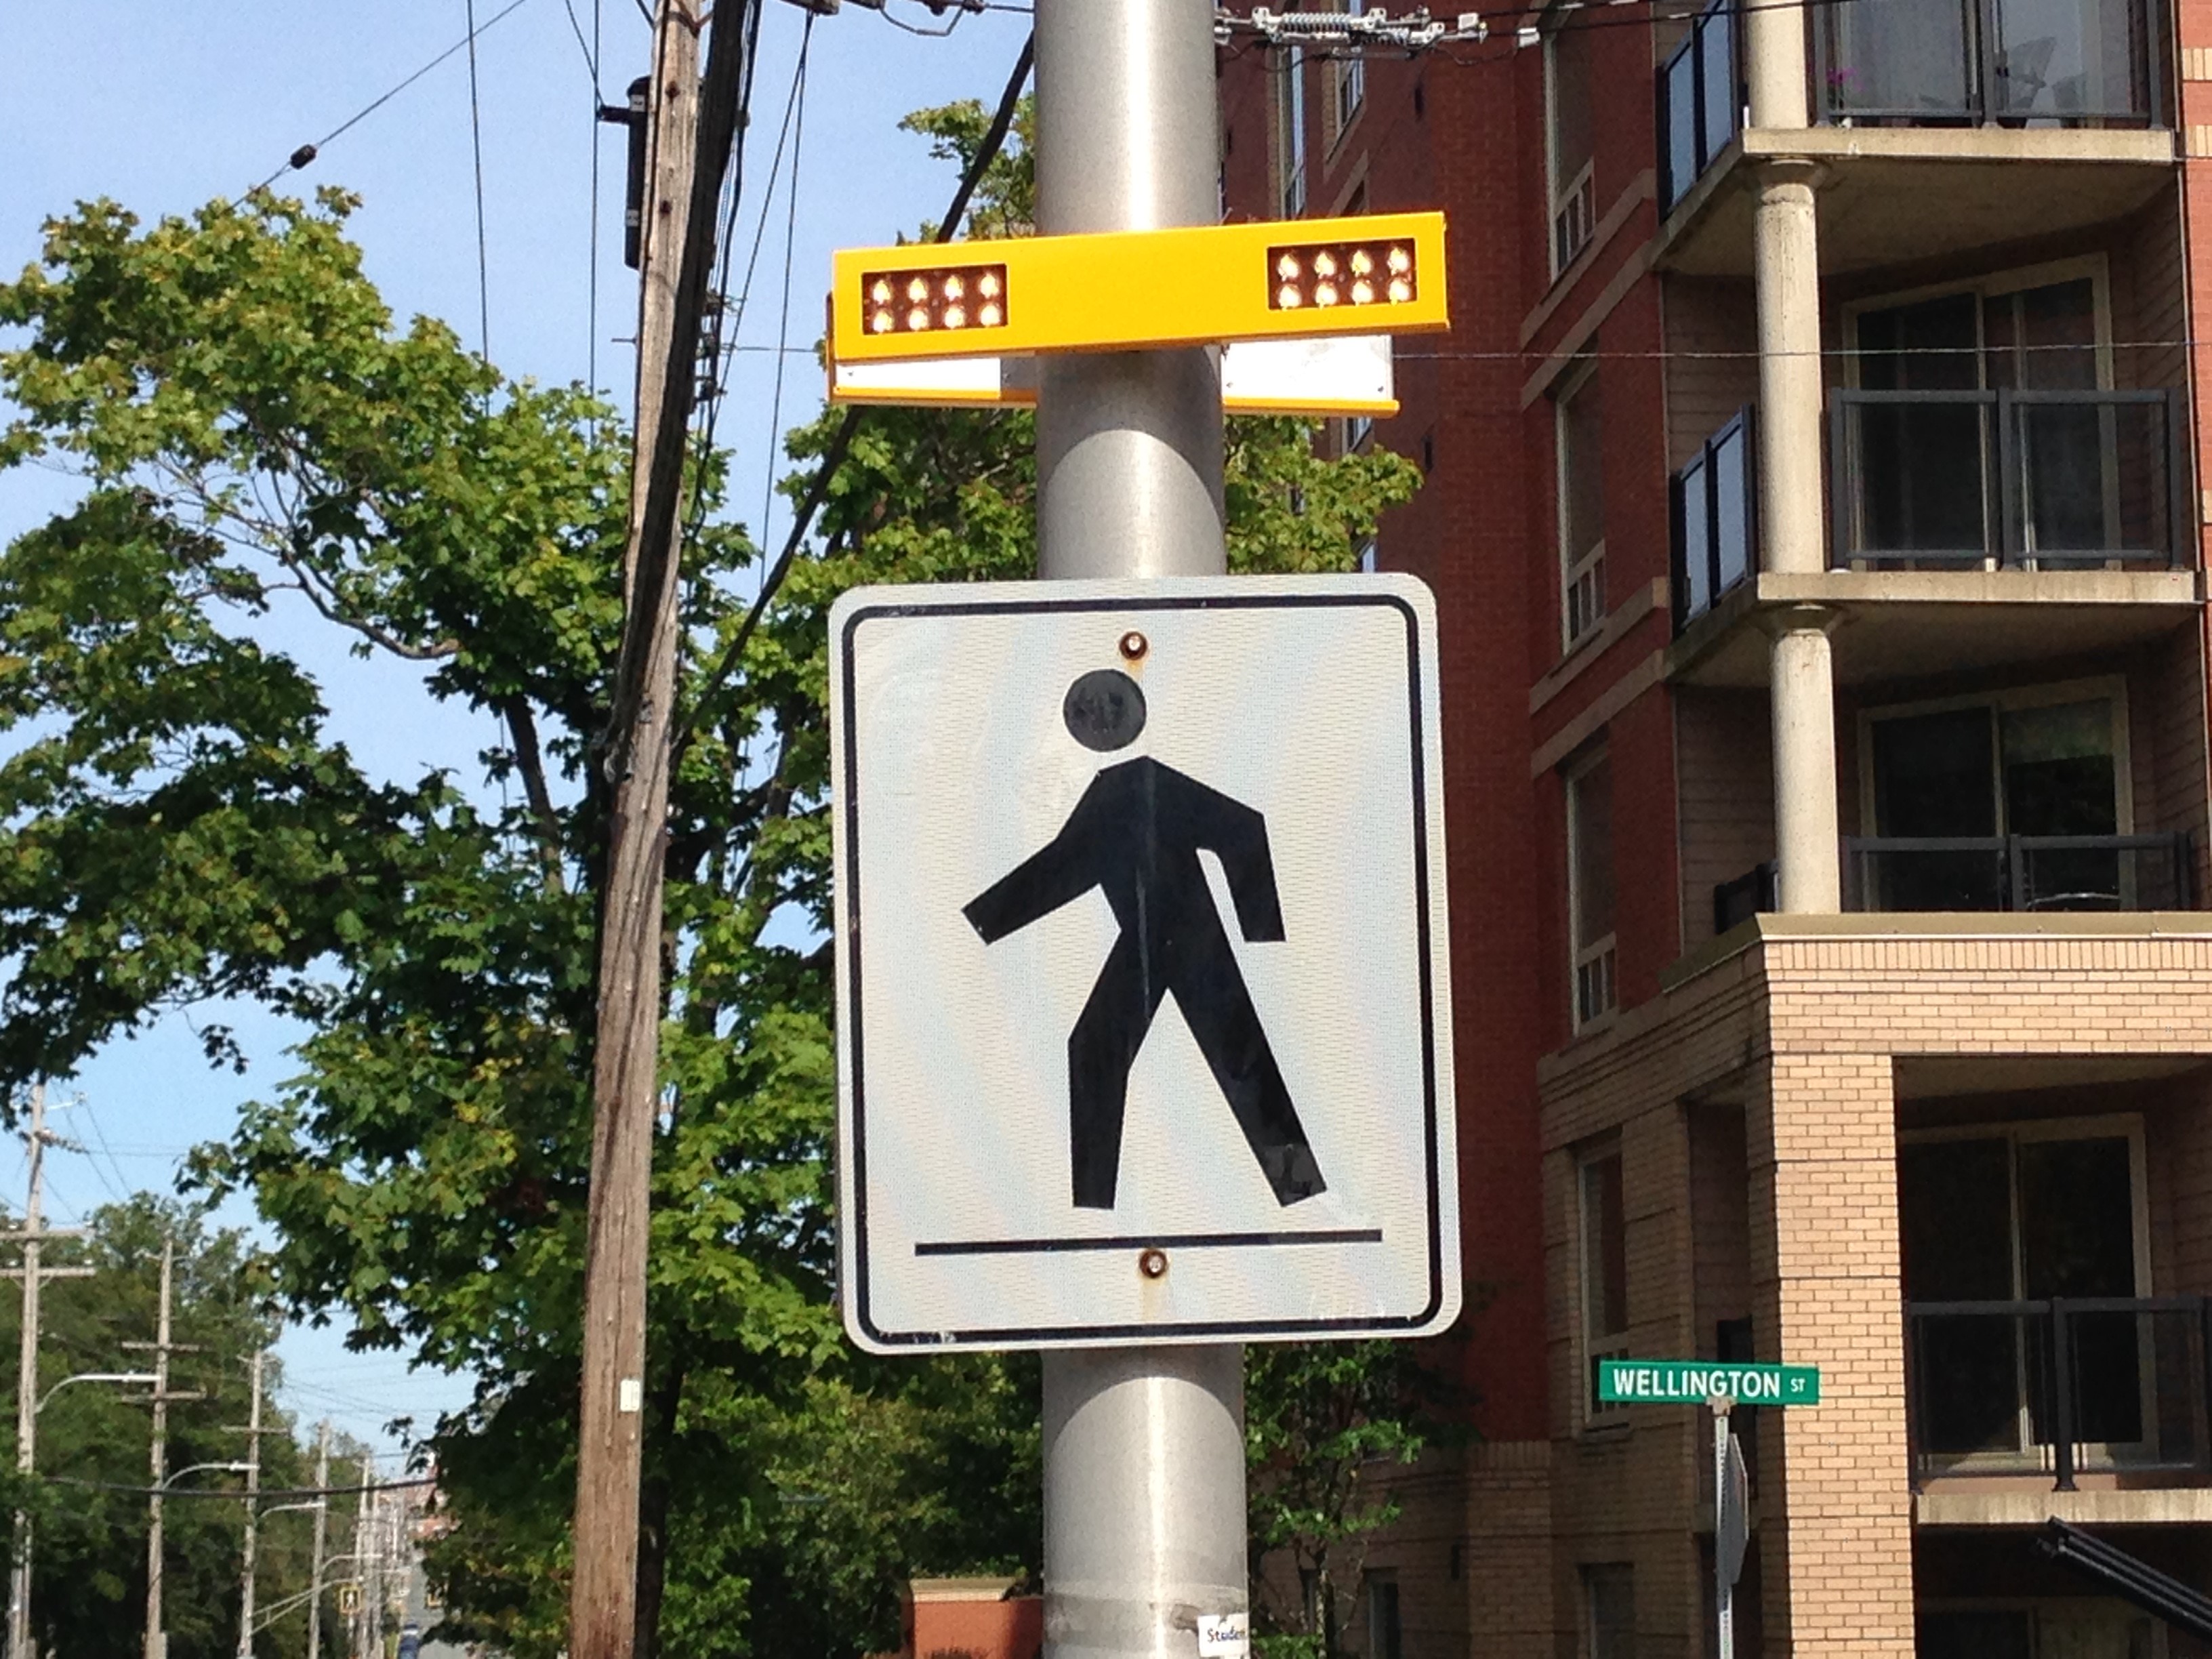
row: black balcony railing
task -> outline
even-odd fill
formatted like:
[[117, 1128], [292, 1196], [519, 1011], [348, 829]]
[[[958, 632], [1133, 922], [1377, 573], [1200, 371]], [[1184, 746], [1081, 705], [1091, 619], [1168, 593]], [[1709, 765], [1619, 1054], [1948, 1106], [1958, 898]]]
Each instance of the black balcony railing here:
[[1741, 125], [1744, 100], [1738, 52], [1735, 0], [1715, 0], [1693, 19], [1688, 33], [1666, 60], [1658, 78], [1659, 143], [1662, 216], [1676, 204], [1729, 143]]
[[1989, 124], [2040, 127], [2142, 127], [2160, 124], [2159, 0], [1853, 0], [1853, 3], [1811, 8], [1815, 103], [1824, 120], [1850, 125], [1944, 125]]
[[1830, 433], [1833, 558], [1837, 565], [1984, 566], [2012, 563], [2066, 568], [2172, 564], [2185, 515], [2179, 392], [2169, 391], [1838, 391], [1832, 392]]
[[2208, 1340], [2212, 1298], [2188, 1297], [1906, 1304], [1908, 1421], [1915, 1486], [1934, 1477], [2045, 1474], [2066, 1490], [2081, 1473], [2136, 1473], [2212, 1480], [2212, 1434], [2208, 1434]]
[[1774, 912], [1778, 907], [1778, 865], [1772, 860], [1764, 861], [1745, 873], [1713, 887], [1713, 932], [1717, 937], [1759, 914]]
[[1709, 437], [1697, 455], [1669, 480], [1674, 600], [1677, 632], [1698, 617], [1756, 568], [1756, 510], [1752, 410], [1747, 407]]
[[1939, 837], [1846, 837], [1844, 842], [1844, 908], [1861, 912], [1994, 911], [2148, 911], [2193, 908], [2189, 837], [2178, 833], [2141, 836]]

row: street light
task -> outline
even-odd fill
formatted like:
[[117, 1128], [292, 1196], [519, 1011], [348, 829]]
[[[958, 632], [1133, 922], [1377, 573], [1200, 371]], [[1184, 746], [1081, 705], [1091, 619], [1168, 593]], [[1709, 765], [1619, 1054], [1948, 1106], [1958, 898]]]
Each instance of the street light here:
[[187, 1466], [163, 1477], [155, 1490], [166, 1491], [176, 1481], [186, 1474], [203, 1470], [217, 1470], [242, 1473], [247, 1471], [252, 1466], [243, 1461], [203, 1462]]
[[60, 1380], [37, 1401], [34, 1410], [40, 1413], [63, 1389], [76, 1383], [94, 1382], [130, 1385], [156, 1385], [160, 1379], [152, 1373], [131, 1372], [92, 1372], [70, 1375]]

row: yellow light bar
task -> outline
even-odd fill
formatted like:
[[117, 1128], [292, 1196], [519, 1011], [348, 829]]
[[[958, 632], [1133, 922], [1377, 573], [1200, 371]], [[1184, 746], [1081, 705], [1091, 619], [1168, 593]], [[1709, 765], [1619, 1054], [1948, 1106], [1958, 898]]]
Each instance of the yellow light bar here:
[[[1164, 347], [1307, 336], [1442, 331], [1449, 327], [1442, 213], [1426, 212], [842, 251], [835, 255], [830, 335], [836, 359], [853, 362]], [[988, 281], [1001, 290], [986, 301], [980, 289]]]

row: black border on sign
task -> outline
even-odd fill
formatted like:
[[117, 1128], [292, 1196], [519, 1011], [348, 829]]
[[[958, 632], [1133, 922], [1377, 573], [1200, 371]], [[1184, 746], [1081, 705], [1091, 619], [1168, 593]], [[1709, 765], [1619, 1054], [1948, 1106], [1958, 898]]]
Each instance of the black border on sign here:
[[[1065, 1344], [1132, 1338], [1158, 1340], [1411, 1330], [1432, 1319], [1444, 1301], [1430, 896], [1431, 880], [1419, 616], [1400, 595], [1370, 592], [1089, 598], [874, 604], [858, 608], [845, 620], [841, 641], [844, 775], [837, 780], [846, 845], [838, 875], [846, 893], [846, 935], [842, 940], [852, 1029], [838, 1032], [850, 1066], [851, 1155], [854, 1213], [840, 1223], [854, 1228], [853, 1310], [856, 1322], [873, 1342], [915, 1349]], [[854, 640], [862, 622], [890, 617], [1186, 610], [1296, 609], [1374, 605], [1397, 610], [1406, 624], [1425, 1129], [1429, 1301], [1418, 1314], [1403, 1317], [1239, 1321], [983, 1328], [944, 1332], [884, 1332], [871, 1316], [861, 1002], [862, 895], [859, 884], [860, 818]]]

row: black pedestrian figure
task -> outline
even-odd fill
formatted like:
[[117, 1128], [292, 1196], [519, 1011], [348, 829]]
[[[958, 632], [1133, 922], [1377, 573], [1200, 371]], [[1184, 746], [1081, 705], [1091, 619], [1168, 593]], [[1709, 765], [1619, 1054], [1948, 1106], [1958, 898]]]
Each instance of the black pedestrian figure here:
[[[1325, 1191], [1324, 1182], [1231, 949], [1197, 855], [1205, 848], [1221, 859], [1243, 936], [1252, 943], [1279, 942], [1285, 937], [1263, 814], [1146, 757], [1108, 766], [1096, 775], [1055, 838], [963, 908], [987, 945], [1037, 921], [1095, 887], [1102, 888], [1121, 930], [1067, 1041], [1073, 1200], [1079, 1208], [1114, 1207], [1129, 1072], [1164, 997], [1172, 994], [1279, 1203], [1285, 1206]], [[1141, 689], [1127, 674], [1105, 669], [1084, 675], [1069, 689], [1062, 712], [1072, 735], [1093, 750], [1121, 749], [1142, 731], [1146, 714]]]

